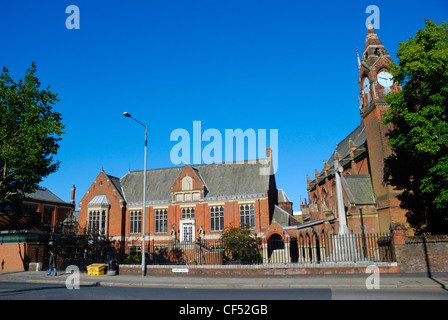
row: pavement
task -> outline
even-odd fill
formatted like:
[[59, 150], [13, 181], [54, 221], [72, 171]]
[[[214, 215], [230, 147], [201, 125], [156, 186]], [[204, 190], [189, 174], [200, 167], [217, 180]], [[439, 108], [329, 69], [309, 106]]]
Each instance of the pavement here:
[[[268, 289], [288, 288], [292, 289], [305, 288], [367, 288], [365, 284], [379, 284], [380, 289], [394, 288], [435, 289], [442, 288], [448, 291], [448, 273], [429, 274], [382, 274], [373, 282], [371, 274], [339, 275], [297, 275], [259, 276], [199, 275], [177, 274], [168, 275], [154, 274], [143, 275], [132, 273], [121, 273], [117, 275], [89, 275], [85, 272], [79, 272], [79, 285], [102, 286], [180, 288], [235, 289], [252, 289], [257, 288]], [[0, 282], [14, 282], [58, 284], [66, 284], [66, 280], [71, 280], [73, 276], [67, 273], [60, 273], [56, 276], [48, 276], [46, 271], [0, 272]]]

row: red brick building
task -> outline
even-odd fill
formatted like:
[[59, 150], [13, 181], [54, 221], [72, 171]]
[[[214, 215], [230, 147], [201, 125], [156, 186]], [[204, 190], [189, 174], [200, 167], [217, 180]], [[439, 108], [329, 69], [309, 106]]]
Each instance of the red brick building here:
[[340, 212], [338, 212], [335, 188], [334, 163], [336, 159], [343, 168], [342, 177], [342, 188], [348, 228], [350, 232], [359, 233], [361, 229], [361, 212], [365, 231], [370, 233], [381, 232], [388, 232], [391, 224], [398, 223], [406, 224], [405, 211], [400, 208], [397, 193], [393, 188], [383, 183], [384, 159], [389, 155], [391, 151], [387, 144], [386, 134], [389, 128], [382, 126], [383, 114], [388, 107], [384, 100], [384, 96], [388, 93], [401, 90], [400, 86], [392, 81], [392, 77], [387, 71], [388, 65], [393, 61], [371, 25], [367, 33], [364, 51], [358, 59], [360, 97], [359, 95], [360, 125], [351, 132], [344, 140], [339, 143], [329, 159], [323, 161], [323, 169], [315, 170], [314, 179], [307, 175], [308, 196], [309, 202], [301, 205], [305, 224], [299, 227], [303, 229], [307, 227], [338, 233]]
[[5, 202], [0, 205], [0, 270], [21, 271], [35, 268], [37, 263], [42, 266], [43, 259], [46, 253], [46, 243], [43, 243], [44, 235], [49, 232], [53, 232], [57, 229], [60, 230], [62, 221], [72, 214], [75, 209], [75, 187], [73, 186], [71, 190], [71, 199], [70, 203], [65, 202], [47, 188], [39, 188], [34, 192], [26, 195], [20, 206], [16, 205], [11, 202]]
[[[264, 170], [271, 165], [270, 153], [268, 149], [268, 158], [244, 163], [225, 163], [194, 165], [148, 170], [146, 180], [146, 209], [145, 242], [158, 243], [175, 240], [182, 242], [191, 242], [197, 239], [217, 240], [227, 226], [239, 226], [244, 223], [249, 225], [256, 237], [262, 237], [273, 219], [282, 221], [285, 226], [298, 223], [292, 216], [292, 204], [282, 190], [280, 204], [274, 175], [263, 175]], [[143, 171], [130, 171], [120, 179], [107, 174], [102, 170], [79, 203], [79, 224], [89, 232], [99, 232], [111, 240], [125, 247], [125, 252], [129, 254], [140, 253], [142, 241], [143, 183]]]

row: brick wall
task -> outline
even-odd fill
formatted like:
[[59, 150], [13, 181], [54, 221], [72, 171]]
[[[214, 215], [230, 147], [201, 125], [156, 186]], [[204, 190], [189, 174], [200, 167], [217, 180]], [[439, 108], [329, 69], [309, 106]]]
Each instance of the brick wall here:
[[417, 273], [444, 272], [448, 272], [448, 235], [437, 235], [435, 236], [418, 236], [408, 237], [400, 243], [394, 245], [395, 254], [400, 268], [400, 272], [405, 273]]
[[[109, 201], [112, 205], [108, 208], [108, 217], [107, 236], [121, 236], [124, 231], [124, 217], [123, 200], [121, 196], [115, 188], [106, 173], [102, 170], [97, 177], [79, 203], [79, 223], [81, 228], [87, 227], [88, 214], [89, 210], [88, 203], [97, 195], [106, 195]], [[97, 209], [95, 206], [93, 210]]]
[[[248, 276], [271, 275], [299, 275], [322, 274], [367, 274], [366, 266], [355, 267], [351, 266], [343, 266], [323, 267], [317, 266], [313, 268], [301, 268], [284, 266], [268, 267], [264, 265], [246, 266], [205, 266], [183, 265], [179, 265], [175, 266], [147, 266], [147, 274], [160, 274], [171, 275], [175, 274], [172, 269], [188, 269], [188, 275], [231, 275]], [[141, 273], [141, 265], [119, 265], [119, 273]], [[399, 272], [398, 267], [392, 263], [381, 266], [378, 266], [379, 272], [382, 274]]]
[[10, 243], [6, 244], [0, 244], [0, 271], [25, 271], [25, 265], [22, 259], [26, 256], [25, 253], [27, 251], [26, 244], [18, 243]]

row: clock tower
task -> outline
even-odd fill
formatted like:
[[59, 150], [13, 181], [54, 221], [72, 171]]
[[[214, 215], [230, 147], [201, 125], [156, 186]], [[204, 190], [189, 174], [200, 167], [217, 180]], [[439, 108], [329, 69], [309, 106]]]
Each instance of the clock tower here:
[[392, 76], [387, 70], [387, 69], [392, 61], [391, 57], [380, 40], [370, 23], [369, 24], [364, 51], [360, 59], [358, 54], [359, 79], [361, 94], [360, 105], [363, 117], [367, 116], [371, 111], [375, 107], [380, 105], [377, 103], [384, 103], [384, 96], [391, 92], [395, 92], [400, 90], [399, 84], [393, 82]]
[[360, 95], [359, 98], [361, 116], [364, 123], [365, 131], [366, 135], [370, 170], [374, 192], [376, 197], [380, 232], [388, 232], [392, 223], [401, 223], [406, 224], [405, 211], [399, 207], [400, 203], [396, 197], [398, 193], [390, 186], [383, 183], [384, 167], [384, 159], [388, 157], [391, 153], [391, 149], [387, 144], [387, 133], [391, 127], [382, 126], [383, 114], [388, 107], [383, 97], [390, 92], [396, 92], [402, 89], [399, 84], [393, 82], [392, 75], [387, 71], [392, 59], [373, 28], [369, 22], [364, 51], [360, 59], [358, 52], [358, 60]]

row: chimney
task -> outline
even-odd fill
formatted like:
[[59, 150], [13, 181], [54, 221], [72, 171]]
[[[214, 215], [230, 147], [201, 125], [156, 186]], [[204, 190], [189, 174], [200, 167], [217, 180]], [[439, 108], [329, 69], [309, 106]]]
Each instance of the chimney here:
[[267, 147], [266, 150], [267, 158], [270, 159], [272, 158], [272, 151], [271, 147]]
[[74, 184], [71, 189], [71, 199], [70, 203], [73, 204], [75, 204], [75, 192], [76, 188]]

